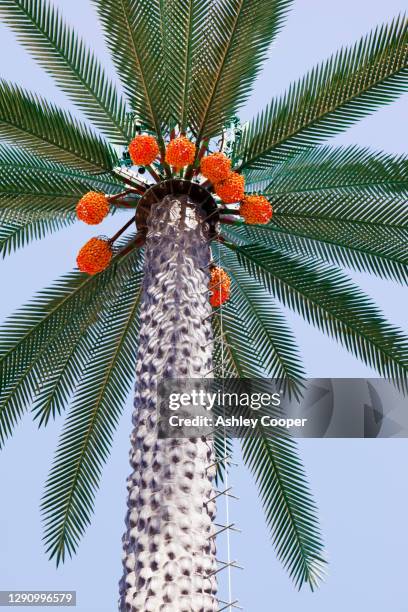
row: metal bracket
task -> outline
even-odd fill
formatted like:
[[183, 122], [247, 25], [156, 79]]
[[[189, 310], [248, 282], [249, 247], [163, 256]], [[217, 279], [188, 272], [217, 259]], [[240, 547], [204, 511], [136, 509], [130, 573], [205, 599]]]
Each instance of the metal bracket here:
[[217, 337], [212, 339], [212, 340], [205, 345], [202, 345], [201, 348], [204, 349], [206, 348], [213, 343], [222, 342], [222, 339], [226, 336], [227, 332], [225, 332], [223, 333]]
[[221, 612], [228, 609], [229, 608], [234, 608], [239, 610], [243, 610], [243, 608], [238, 605], [238, 600], [235, 600], [231, 602], [227, 602], [222, 600], [219, 600], [219, 603], [224, 606], [223, 607], [218, 609], [218, 611], [216, 612]]
[[[208, 466], [207, 466], [206, 470], [210, 469], [217, 466], [219, 464], [227, 461], [231, 459], [232, 457], [232, 455], [231, 454], [220, 458], [221, 459], [218, 459], [214, 462]], [[235, 467], [238, 467], [238, 464], [231, 461], [229, 461], [228, 465]]]
[[238, 569], [242, 570], [244, 569], [243, 567], [238, 565], [236, 561], [226, 562], [219, 560], [216, 561], [220, 564], [222, 564], [222, 567], [218, 568], [218, 569], [211, 572], [206, 577], [210, 577], [217, 574], [222, 571], [228, 568], [229, 567]]
[[219, 313], [220, 307], [218, 307], [215, 309], [201, 321], [203, 323], [208, 319], [215, 315], [219, 316]]
[[222, 367], [221, 365], [216, 365], [210, 370], [203, 374], [203, 378], [207, 377], [210, 374], [214, 372]]
[[230, 487], [222, 491], [215, 490], [215, 496], [214, 496], [207, 501], [209, 502], [213, 501], [219, 497], [224, 495], [236, 500], [239, 500], [239, 498], [231, 494], [230, 492], [232, 489], [232, 487]]
[[240, 529], [235, 528], [235, 524], [233, 522], [229, 525], [225, 525], [214, 523], [217, 527], [220, 527], [220, 529], [208, 538], [210, 540], [215, 538], [220, 534], [228, 530], [238, 533], [242, 533]]

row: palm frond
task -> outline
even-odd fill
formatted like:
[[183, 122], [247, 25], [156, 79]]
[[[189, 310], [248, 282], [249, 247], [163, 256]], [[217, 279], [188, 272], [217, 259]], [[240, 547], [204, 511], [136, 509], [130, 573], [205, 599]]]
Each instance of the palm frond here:
[[113, 143], [120, 144], [127, 143], [131, 136], [129, 128], [125, 102], [120, 97], [95, 56], [76, 35], [72, 28], [68, 27], [57, 10], [46, 0], [4, 0], [0, 5], [0, 14], [5, 22], [16, 32], [18, 39], [31, 53], [39, 63], [56, 81], [59, 86], [84, 113]]
[[15, 169], [19, 172], [24, 172], [25, 169], [32, 174], [39, 175], [44, 175], [50, 177], [52, 173], [58, 178], [72, 179], [74, 183], [82, 183], [87, 187], [101, 190], [110, 193], [114, 193], [119, 189], [123, 187], [123, 183], [109, 173], [101, 174], [94, 174], [82, 171], [54, 161], [36, 155], [22, 148], [3, 143], [0, 143], [0, 170], [5, 176], [10, 171]]
[[[296, 448], [295, 441], [281, 431], [272, 436], [267, 434], [264, 429], [242, 439], [243, 460], [255, 477], [267, 520], [279, 558], [298, 587], [307, 582], [313, 590], [323, 577], [324, 566], [323, 547], [319, 530], [316, 510]], [[259, 368], [252, 369], [248, 354], [253, 349], [250, 330], [245, 327], [246, 320], [240, 318], [240, 310], [236, 310], [233, 317], [225, 317], [224, 313], [222, 327], [218, 316], [213, 318], [214, 334], [217, 339], [224, 332], [226, 344], [223, 349], [216, 345], [214, 360], [218, 372], [223, 371], [225, 377], [259, 377]], [[285, 336], [285, 342], [293, 343], [291, 331], [282, 329], [280, 334]], [[222, 439], [216, 439], [221, 457], [225, 455]], [[246, 336], [247, 344], [243, 341], [236, 342], [236, 336]], [[237, 289], [235, 284], [232, 299]], [[286, 358], [285, 348], [282, 357]]]
[[93, 0], [104, 28], [106, 41], [126, 93], [139, 120], [145, 129], [155, 132], [160, 139], [164, 123], [168, 113], [168, 91], [163, 47], [161, 15], [161, 0]]
[[[396, 157], [353, 147], [331, 149], [327, 147], [319, 147], [300, 154], [275, 167], [272, 180], [265, 192], [274, 209], [274, 218], [272, 223], [266, 226], [237, 230], [241, 236], [247, 235], [251, 241], [269, 244], [293, 253], [321, 258], [337, 265], [350, 267], [357, 270], [371, 272], [385, 278], [391, 278], [401, 282], [407, 282], [408, 263], [406, 246], [408, 227], [408, 208], [406, 195], [408, 191], [408, 160], [402, 156]], [[258, 180], [263, 172], [254, 170], [253, 179]]]
[[246, 186], [252, 190], [261, 191], [266, 195], [276, 201], [289, 197], [305, 195], [316, 197], [321, 196], [327, 197], [334, 194], [345, 196], [355, 194], [356, 198], [362, 194], [381, 197], [406, 197], [408, 193], [408, 157], [401, 155], [397, 156], [356, 146], [339, 147], [322, 146], [308, 149], [272, 168], [257, 170], [249, 170], [245, 171]]
[[[101, 340], [98, 336], [99, 328], [96, 324], [100, 318], [100, 312], [113, 304], [117, 306], [117, 295], [133, 275], [140, 277], [143, 266], [143, 257], [139, 251], [133, 251], [128, 257], [126, 262], [117, 269], [114, 276], [106, 287], [102, 286], [95, 290], [92, 302], [92, 306], [84, 315], [80, 314], [74, 322], [64, 328], [62, 337], [58, 335], [55, 344], [60, 345], [58, 363], [53, 363], [52, 369], [48, 368], [46, 378], [42, 377], [41, 386], [33, 401], [32, 411], [40, 426], [47, 425], [50, 418], [54, 418], [64, 410], [68, 404], [76, 385], [94, 358], [93, 349]], [[47, 347], [48, 353], [58, 347]], [[68, 338], [63, 337], [68, 333]]]
[[340, 342], [363, 362], [377, 370], [380, 375], [392, 379], [398, 387], [407, 390], [408, 386], [408, 340], [400, 330], [387, 322], [375, 304], [341, 271], [328, 264], [315, 260], [296, 257], [280, 249], [258, 245], [247, 245], [241, 246], [227, 243], [236, 254], [240, 263], [282, 303], [300, 314], [304, 319]]
[[70, 556], [76, 551], [79, 541], [91, 519], [96, 491], [98, 487], [103, 465], [108, 458], [114, 432], [134, 377], [139, 326], [138, 314], [141, 291], [141, 273], [132, 276], [125, 284], [110, 307], [103, 312], [97, 327], [95, 348], [79, 385], [60, 440], [52, 469], [47, 482], [42, 504], [45, 527], [45, 547], [51, 558], [55, 557], [57, 565], [65, 560], [67, 552]]
[[[282, 315], [267, 292], [259, 285], [258, 281], [249, 275], [246, 269], [239, 264], [234, 254], [224, 247], [219, 248], [219, 258], [221, 265], [227, 269], [232, 282], [232, 289], [231, 298], [223, 307], [223, 317], [233, 318], [235, 313], [239, 313], [240, 322], [244, 321], [244, 325], [241, 331], [235, 327], [234, 334], [229, 336], [229, 340], [233, 346], [240, 344], [241, 362], [254, 360], [250, 366], [252, 377], [257, 370], [259, 377], [278, 378], [287, 383], [289, 388], [298, 394], [300, 390], [300, 383], [305, 374], [301, 363], [296, 345]], [[248, 338], [250, 338], [254, 350], [248, 350]]]
[[186, 131], [188, 127], [191, 91], [193, 78], [198, 69], [200, 58], [199, 49], [206, 34], [205, 21], [210, 9], [210, 0], [185, 0], [181, 2], [174, 0], [161, 0], [161, 20], [162, 40], [166, 78], [169, 95], [168, 100], [169, 110], [168, 115], [169, 127], [179, 125], [182, 132]]
[[[35, 369], [42, 368], [46, 364], [46, 376], [41, 377], [37, 388], [34, 394], [28, 396], [29, 401], [32, 405], [31, 412], [39, 427], [48, 425], [50, 419], [54, 419], [64, 411], [69, 404], [76, 385], [81, 378], [89, 361], [92, 357], [96, 339], [93, 326], [97, 318], [96, 307], [103, 308], [102, 293], [95, 294], [94, 308], [90, 312], [73, 319], [73, 323], [67, 326], [58, 334], [53, 342], [45, 348], [41, 356], [36, 362]], [[47, 356], [54, 350], [58, 351], [58, 360], [52, 359], [52, 369]], [[19, 387], [23, 390], [26, 383], [26, 376], [18, 381]], [[12, 391], [15, 393], [16, 385]]]
[[[279, 247], [288, 249], [301, 255], [306, 254], [322, 258], [339, 266], [345, 266], [358, 271], [363, 271], [374, 274], [382, 278], [395, 280], [400, 283], [408, 283], [408, 253], [407, 249], [408, 229], [399, 229], [375, 226], [355, 227], [352, 223], [342, 222], [314, 224], [310, 223], [296, 223], [283, 221], [281, 225], [278, 219], [276, 236], [276, 243]], [[258, 231], [257, 236], [261, 235]]]
[[362, 193], [340, 194], [333, 193], [315, 194], [310, 195], [300, 193], [288, 195], [284, 198], [274, 199], [269, 197], [275, 209], [275, 220], [292, 220], [301, 222], [310, 220], [312, 222], [348, 222], [357, 227], [377, 227], [400, 229], [406, 229], [408, 225], [408, 203], [405, 198], [396, 196], [374, 196]]
[[199, 140], [217, 135], [249, 96], [252, 85], [258, 73], [269, 46], [279, 30], [292, 2], [291, 0], [226, 0], [222, 2], [215, 2], [210, 5], [207, 18], [202, 25], [204, 33], [196, 53], [200, 61], [192, 78], [189, 123]]
[[[8, 318], [0, 330], [0, 444], [11, 434], [12, 428], [38, 395], [42, 401], [49, 400], [55, 386], [55, 380], [60, 378], [61, 366], [67, 359], [67, 355], [81, 339], [86, 329], [98, 319], [98, 313], [104, 305], [107, 307], [124, 282], [135, 273], [135, 260], [138, 256], [137, 252], [131, 251], [103, 272], [92, 277], [78, 272], [72, 272], [64, 276], [50, 287], [42, 291], [30, 302]], [[78, 365], [77, 373], [83, 372]]]
[[274, 223], [262, 226], [255, 226], [225, 232], [230, 236], [246, 238], [248, 243], [257, 243], [278, 248], [291, 254], [322, 259], [340, 267], [345, 266], [358, 271], [363, 271], [375, 274], [381, 278], [390, 278], [401, 283], [408, 283], [408, 254], [406, 245], [408, 238], [408, 229], [403, 229], [368, 225], [363, 226], [345, 221], [324, 221], [298, 220], [276, 217]]
[[309, 489], [303, 467], [299, 459], [295, 443], [288, 435], [270, 435], [257, 433], [257, 435], [244, 438], [242, 442], [243, 458], [254, 476], [264, 508], [267, 524], [271, 528], [273, 540], [279, 558], [288, 571], [296, 586], [300, 589], [305, 583], [309, 585], [312, 591], [319, 586], [324, 577], [326, 563], [315, 505]]
[[76, 120], [67, 112], [60, 109], [43, 99], [33, 94], [28, 93], [18, 86], [0, 80], [0, 138], [19, 145], [37, 154], [91, 173], [109, 172], [118, 162], [115, 152], [98, 136], [85, 125]]
[[75, 217], [72, 213], [61, 216], [54, 213], [50, 214], [33, 212], [29, 213], [25, 213], [13, 214], [12, 220], [7, 220], [7, 213], [5, 218], [0, 213], [0, 256], [4, 257], [25, 246], [30, 242], [34, 240], [40, 240], [49, 234], [67, 226], [75, 222]]
[[[11, 436], [18, 421], [27, 411], [37, 396], [46, 393], [49, 388], [49, 384], [67, 361], [67, 355], [71, 353], [80, 345], [84, 345], [89, 355], [92, 349], [91, 338], [86, 330], [89, 325], [90, 316], [87, 311], [85, 314], [79, 313], [71, 319], [64, 328], [53, 334], [46, 345], [37, 351], [35, 355], [25, 368], [14, 375], [12, 379], [0, 386], [0, 447], [4, 444], [7, 437]], [[76, 356], [75, 369], [71, 367], [71, 373], [77, 376], [81, 376], [82, 356], [79, 352]], [[42, 415], [41, 424], [48, 422], [49, 416], [44, 408]], [[73, 377], [69, 382], [71, 386], [75, 385], [77, 378]], [[56, 414], [55, 409], [52, 415]]]
[[235, 158], [241, 168], [264, 168], [280, 162], [302, 149], [311, 147], [342, 131], [377, 108], [396, 99], [407, 88], [408, 33], [406, 17], [400, 17], [387, 26], [378, 28], [351, 48], [339, 52], [324, 64], [314, 69], [298, 83], [293, 84], [282, 98], [273, 100], [246, 128], [235, 152]]
[[20, 213], [46, 213], [53, 212], [57, 214], [72, 213], [79, 198], [88, 190], [95, 190], [113, 194], [119, 192], [123, 189], [123, 184], [117, 181], [107, 174], [91, 175], [45, 159], [41, 158], [19, 148], [0, 144], [0, 215], [11, 219], [14, 211], [18, 220]]

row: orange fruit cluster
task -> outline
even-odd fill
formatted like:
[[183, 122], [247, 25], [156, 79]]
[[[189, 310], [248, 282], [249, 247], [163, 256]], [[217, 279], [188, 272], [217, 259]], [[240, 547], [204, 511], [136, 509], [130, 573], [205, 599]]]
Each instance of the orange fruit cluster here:
[[230, 292], [231, 280], [227, 273], [223, 269], [219, 267], [213, 267], [210, 271], [210, 279], [209, 283], [210, 297], [210, 304], [214, 307], [220, 306], [230, 298]]
[[201, 172], [211, 183], [216, 184], [228, 178], [231, 173], [231, 161], [223, 152], [217, 152], [204, 157], [201, 161], [200, 168]]
[[139, 134], [130, 143], [128, 148], [131, 159], [134, 165], [148, 166], [155, 160], [159, 153], [159, 147], [155, 138], [150, 135], [143, 135]]
[[228, 178], [220, 182], [215, 185], [215, 192], [220, 198], [224, 203], [229, 204], [241, 201], [244, 197], [245, 181], [244, 177], [240, 174], [233, 172], [231, 172]]
[[196, 145], [184, 136], [180, 136], [175, 138], [168, 143], [166, 150], [166, 161], [169, 165], [174, 166], [176, 170], [178, 170], [193, 163], [195, 159], [196, 151]]
[[102, 271], [108, 266], [112, 258], [112, 249], [111, 245], [107, 239], [94, 237], [89, 240], [80, 250], [77, 256], [77, 266], [81, 271], [92, 275]]
[[271, 205], [265, 197], [256, 195], [248, 195], [241, 201], [239, 212], [241, 216], [247, 224], [265, 224], [269, 222], [273, 214], [273, 210]]
[[103, 193], [91, 191], [85, 194], [79, 201], [76, 207], [76, 214], [78, 219], [90, 225], [95, 225], [100, 223], [106, 217], [109, 212], [109, 205], [106, 197]]

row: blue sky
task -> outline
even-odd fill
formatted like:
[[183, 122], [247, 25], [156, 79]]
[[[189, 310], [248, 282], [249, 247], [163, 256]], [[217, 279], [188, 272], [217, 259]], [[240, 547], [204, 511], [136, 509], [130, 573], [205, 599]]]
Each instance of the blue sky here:
[[[406, 574], [408, 478], [406, 472], [408, 448], [406, 440], [304, 440], [300, 448], [319, 508], [330, 563], [329, 576], [318, 593], [296, 592], [275, 558], [257, 498], [256, 490], [243, 466], [233, 470], [231, 477], [241, 501], [231, 507], [232, 517], [244, 533], [232, 537], [232, 555], [246, 570], [233, 574], [233, 592], [246, 612], [256, 612], [283, 607], [291, 612], [318, 612], [368, 609], [372, 612], [406, 612], [408, 596]], [[128, 471], [128, 445], [131, 405], [129, 400], [116, 436], [111, 459], [106, 468], [97, 499], [95, 517], [76, 558], [57, 570], [45, 557], [41, 541], [39, 502], [61, 425], [61, 420], [39, 433], [27, 417], [0, 456], [1, 503], [0, 508], [0, 589], [77, 589], [79, 612], [110, 612], [116, 608], [117, 581], [120, 575], [121, 538], [125, 508], [125, 481]], [[278, 38], [258, 82], [256, 91], [243, 111], [244, 119], [248, 118], [302, 74], [343, 45], [352, 42], [374, 26], [407, 9], [405, 0], [344, 0], [340, 3], [326, 0], [296, 0], [285, 29]], [[95, 230], [79, 224], [33, 245], [0, 264], [2, 291], [0, 319], [29, 299], [33, 293], [73, 266], [77, 250]], [[363, 376], [373, 374], [335, 343], [308, 326], [297, 315], [286, 313], [295, 330], [310, 376]], [[355, 143], [397, 153], [406, 152], [408, 99], [407, 95], [336, 138], [335, 143]], [[39, 69], [4, 26], [0, 26], [0, 74], [70, 109], [70, 104], [48, 76]], [[391, 320], [407, 330], [406, 290], [389, 282], [354, 273], [354, 277], [379, 304]], [[87, 0], [58, 0], [69, 20], [96, 50], [108, 69], [112, 68], [91, 3]], [[112, 219], [104, 223], [103, 232], [110, 234], [120, 223]], [[225, 555], [224, 542], [220, 540], [220, 556]]]

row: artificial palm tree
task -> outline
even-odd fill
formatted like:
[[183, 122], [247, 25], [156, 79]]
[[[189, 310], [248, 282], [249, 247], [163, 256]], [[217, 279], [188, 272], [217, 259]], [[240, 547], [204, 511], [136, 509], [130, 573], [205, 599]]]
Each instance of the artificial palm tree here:
[[[59, 562], [74, 552], [91, 518], [98, 484], [130, 386], [136, 376], [126, 532], [123, 539], [124, 569], [120, 587], [119, 610], [198, 612], [218, 611], [214, 533], [214, 481], [216, 469], [226, 469], [222, 439], [164, 440], [157, 438], [156, 386], [162, 378], [205, 377], [212, 371], [231, 377], [280, 377], [298, 394], [305, 373], [291, 332], [279, 310], [278, 303], [293, 309], [381, 374], [406, 386], [408, 347], [406, 336], [386, 321], [374, 303], [340, 270], [344, 266], [405, 283], [408, 278], [406, 203], [408, 160], [356, 147], [334, 148], [321, 144], [379, 107], [397, 98], [407, 86], [407, 21], [395, 19], [317, 67], [243, 127], [235, 114], [247, 99], [265, 56], [292, 3], [286, 0], [94, 0], [123, 89], [122, 97], [90, 50], [63, 21], [59, 13], [44, 0], [0, 0], [2, 18], [95, 128], [16, 85], [0, 82], [0, 161], [1, 251], [5, 254], [79, 219], [96, 224], [108, 213], [127, 214], [127, 224], [111, 239], [99, 236], [85, 245], [78, 257], [79, 271], [69, 272], [7, 320], [1, 332], [0, 440], [2, 444], [28, 409], [42, 426], [70, 407], [43, 498], [46, 551]], [[242, 441], [244, 459], [256, 479], [277, 552], [297, 586], [318, 584], [325, 561], [313, 502], [292, 440], [285, 435], [262, 434]], [[136, 234], [123, 234], [136, 218]]]

